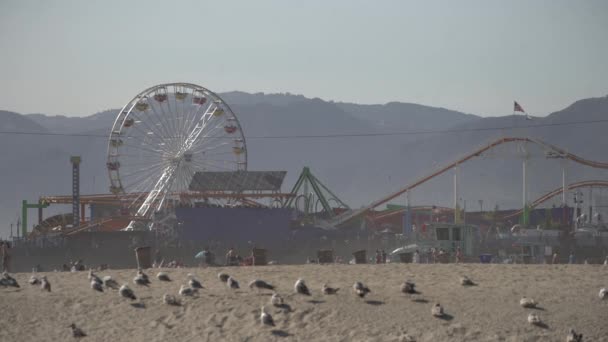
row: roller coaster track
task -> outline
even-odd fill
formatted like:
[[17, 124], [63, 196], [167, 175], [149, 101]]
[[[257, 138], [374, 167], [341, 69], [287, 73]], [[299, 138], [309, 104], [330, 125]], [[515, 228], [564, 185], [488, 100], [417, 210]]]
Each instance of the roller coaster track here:
[[538, 145], [545, 150], [546, 154], [550, 152], [556, 155], [560, 158], [569, 159], [577, 163], [594, 168], [608, 169], [608, 163], [592, 161], [570, 153], [563, 149], [537, 139], [521, 137], [504, 137], [491, 142], [482, 146], [470, 153], [465, 155], [450, 163], [440, 167], [431, 173], [422, 177], [391, 194], [373, 202], [365, 207], [359, 209], [347, 211], [319, 225], [325, 228], [334, 228], [364, 214], [368, 211], [381, 205], [417, 187], [455, 167], [476, 157], [481, 156], [481, 154], [498, 146], [503, 144], [515, 142], [532, 143]]
[[[608, 187], [608, 181], [596, 180], [590, 180], [586, 181], [582, 181], [574, 183], [567, 185], [566, 189], [571, 190], [584, 187]], [[558, 195], [562, 194], [563, 188], [559, 186], [559, 188], [547, 193], [540, 197], [530, 204], [530, 208], [534, 208], [538, 206], [544, 202]], [[503, 219], [508, 219], [519, 215], [523, 212], [523, 208], [519, 210], [503, 217]]]

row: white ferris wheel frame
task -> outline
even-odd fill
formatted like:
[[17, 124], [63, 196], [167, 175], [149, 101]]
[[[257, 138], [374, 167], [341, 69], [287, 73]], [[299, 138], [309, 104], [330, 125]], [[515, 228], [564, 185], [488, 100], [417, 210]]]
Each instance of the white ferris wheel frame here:
[[[167, 197], [168, 193], [176, 179], [176, 173], [181, 163], [193, 158], [191, 150], [202, 139], [209, 139], [216, 138], [208, 134], [218, 130], [232, 128], [231, 134], [236, 134], [236, 138], [232, 139], [232, 150], [236, 159], [234, 171], [247, 169], [247, 148], [244, 134], [238, 119], [230, 107], [220, 96], [206, 88], [195, 84], [182, 82], [160, 84], [146, 89], [139, 93], [122, 108], [115, 120], [108, 140], [107, 165], [111, 192], [117, 195], [126, 195], [131, 189], [125, 188], [120, 175], [121, 148], [124, 143], [123, 138], [130, 138], [126, 133], [133, 127], [135, 122], [141, 124], [142, 120], [135, 121], [134, 118], [140, 119], [135, 113], [152, 109], [156, 117], [163, 122], [161, 126], [171, 126], [171, 120], [176, 118], [164, 118], [165, 114], [162, 104], [165, 100], [170, 111], [171, 110], [169, 98], [173, 95], [175, 111], [179, 112], [177, 102], [179, 100], [184, 101], [190, 97], [193, 103], [198, 99], [196, 103], [191, 105], [197, 110], [190, 110], [185, 120], [178, 125], [173, 124], [176, 137], [168, 137], [172, 140], [167, 147], [162, 143], [163, 147], [159, 150], [146, 146], [146, 151], [152, 151], [162, 153], [162, 162], [154, 165], [159, 175], [155, 182], [149, 177], [144, 180], [150, 184], [154, 182], [154, 186], [135, 194], [137, 199], [133, 203], [146, 196], [134, 215], [138, 218], [149, 218], [152, 212], [161, 210]], [[232, 125], [219, 127], [223, 121], [201, 136], [214, 117], [224, 116]], [[168, 133], [167, 127], [155, 130], [148, 125], [149, 134]], [[159, 108], [163, 109], [163, 113], [157, 113], [154, 105], [149, 103], [156, 100], [158, 95]], [[167, 93], [170, 88], [174, 89], [173, 93]], [[175, 91], [182, 88], [183, 92]]]

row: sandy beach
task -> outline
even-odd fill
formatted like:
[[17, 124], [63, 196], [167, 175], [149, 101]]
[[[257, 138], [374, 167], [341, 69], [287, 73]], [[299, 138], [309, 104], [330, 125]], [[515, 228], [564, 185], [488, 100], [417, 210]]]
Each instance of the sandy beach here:
[[[70, 324], [74, 323], [85, 331], [87, 341], [407, 341], [409, 336], [416, 341], [565, 341], [567, 331], [571, 328], [583, 333], [586, 341], [608, 341], [608, 300], [602, 301], [598, 298], [599, 288], [608, 286], [608, 267], [597, 265], [484, 265], [478, 264], [438, 265], [387, 264], [383, 265], [318, 265], [175, 269], [166, 269], [173, 281], [160, 283], [155, 277], [158, 270], [148, 270], [152, 283], [149, 288], [132, 284], [135, 270], [107, 270], [98, 272], [99, 276], [110, 275], [122, 284], [127, 282], [139, 298], [133, 302], [120, 297], [115, 289], [97, 293], [90, 288], [86, 272], [68, 273], [44, 273], [52, 284], [52, 292], [48, 293], [28, 284], [29, 273], [14, 274], [22, 288], [0, 288], [0, 341], [72, 341]], [[161, 299], [164, 293], [176, 294], [181, 284], [186, 284], [186, 273], [192, 273], [204, 283], [198, 297], [182, 298], [182, 306], [167, 306]], [[289, 306], [277, 309], [269, 304], [270, 292], [258, 293], [249, 289], [246, 284], [255, 277], [275, 284]], [[230, 291], [216, 278], [219, 271], [226, 271], [240, 282], [241, 290]], [[304, 279], [313, 292], [311, 298], [294, 294], [293, 285], [298, 276]], [[421, 294], [413, 298], [400, 293], [400, 285], [406, 279], [414, 280]], [[263, 327], [259, 321], [260, 306], [264, 304], [276, 323], [276, 328]], [[363, 300], [352, 293], [352, 284], [358, 280], [368, 285], [372, 292]], [[540, 309], [525, 309], [519, 306], [521, 296], [532, 297], [539, 302]], [[445, 320], [431, 317], [431, 305], [440, 302], [448, 315]], [[547, 327], [536, 327], [527, 323], [527, 314], [532, 311], [539, 314]], [[320, 289], [324, 282], [341, 289], [336, 296], [324, 296]], [[459, 284], [459, 275], [468, 275], [478, 286], [464, 287]]]

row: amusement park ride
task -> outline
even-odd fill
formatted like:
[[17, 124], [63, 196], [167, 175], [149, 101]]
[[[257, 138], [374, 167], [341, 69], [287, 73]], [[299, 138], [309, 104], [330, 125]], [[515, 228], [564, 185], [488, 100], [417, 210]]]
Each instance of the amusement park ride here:
[[[175, 224], [174, 208], [178, 206], [193, 206], [197, 202], [212, 203], [224, 206], [246, 206], [289, 207], [297, 209], [304, 221], [326, 229], [336, 229], [368, 214], [376, 208], [403, 194], [407, 196], [413, 189], [450, 170], [454, 170], [454, 214], [460, 213], [458, 199], [459, 166], [504, 143], [534, 144], [543, 150], [547, 158], [568, 159], [579, 164], [595, 168], [608, 169], [608, 163], [591, 161], [539, 140], [522, 137], [507, 137], [495, 140], [409, 184], [402, 188], [359, 209], [351, 209], [305, 168], [290, 193], [280, 193], [280, 187], [263, 190], [255, 186], [245, 186], [222, 189], [223, 184], [213, 184], [215, 177], [203, 177], [208, 184], [203, 188], [193, 186], [193, 179], [205, 174], [218, 173], [247, 174], [247, 147], [244, 133], [237, 117], [226, 102], [209, 89], [190, 83], [168, 83], [151, 87], [134, 96], [120, 111], [115, 120], [109, 136], [106, 163], [110, 184], [110, 194], [78, 196], [82, 213], [85, 205], [98, 204], [120, 206], [122, 221], [126, 223], [122, 230], [145, 230]], [[565, 204], [566, 190], [586, 186], [607, 187], [607, 181], [588, 181], [566, 185], [564, 174], [561, 188], [551, 192], [531, 203], [526, 199], [526, 158], [523, 162], [523, 197], [522, 210], [513, 215], [523, 215], [523, 224], [527, 223], [528, 210], [561, 193]], [[38, 204], [28, 204], [24, 201], [23, 229], [27, 229], [27, 208], [42, 208], [54, 203], [72, 204], [75, 219], [80, 215], [72, 196], [45, 196], [40, 198]], [[89, 229], [100, 222], [82, 222], [77, 231]], [[260, 204], [266, 198], [271, 204]]]

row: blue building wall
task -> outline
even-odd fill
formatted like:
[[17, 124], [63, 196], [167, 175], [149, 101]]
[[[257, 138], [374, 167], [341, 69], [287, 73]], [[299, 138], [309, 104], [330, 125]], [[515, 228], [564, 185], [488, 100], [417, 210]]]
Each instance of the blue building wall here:
[[176, 208], [177, 221], [181, 223], [180, 232], [180, 237], [185, 240], [204, 241], [220, 241], [238, 244], [250, 242], [260, 245], [272, 245], [288, 239], [292, 234], [290, 227], [290, 221], [292, 214], [292, 209], [240, 208], [205, 207], [201, 208]]

